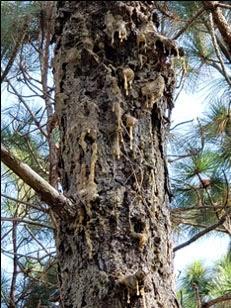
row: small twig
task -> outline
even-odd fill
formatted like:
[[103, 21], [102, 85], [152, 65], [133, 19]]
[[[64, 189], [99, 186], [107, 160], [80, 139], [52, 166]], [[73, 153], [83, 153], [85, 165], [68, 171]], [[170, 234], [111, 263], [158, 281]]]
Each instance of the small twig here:
[[38, 158], [35, 154], [31, 146], [31, 144], [29, 140], [27, 139], [29, 138], [23, 138], [25, 139], [28, 146], [28, 148], [37, 165], [42, 172], [46, 175], [49, 175], [48, 171], [44, 168], [43, 167], [38, 160]]
[[222, 174], [223, 173], [226, 185], [226, 198], [224, 203], [224, 207], [226, 207], [228, 203], [229, 199], [229, 184], [226, 174], [224, 170], [222, 170]]
[[176, 15], [170, 12], [172, 11], [168, 9], [167, 10], [165, 5], [165, 8], [158, 3], [158, 1], [156, 1], [155, 4], [156, 8], [164, 15], [170, 19], [174, 20], [175, 21], [179, 21], [177, 22], [182, 21], [182, 22], [185, 20], [180, 19], [179, 16]]
[[193, 122], [195, 120], [187, 120], [189, 121], [185, 121], [177, 124], [171, 128], [170, 127], [170, 131], [175, 129], [177, 127], [181, 125], [182, 125]]
[[30, 235], [41, 248], [48, 254], [49, 254], [49, 253], [45, 246], [38, 240], [27, 226], [25, 226], [25, 227], [27, 231]]
[[31, 220], [23, 219], [19, 217], [1, 217], [1, 221], [7, 221], [12, 222], [17, 221], [18, 223], [22, 223], [29, 224], [45, 228], [48, 228], [53, 230], [55, 229], [51, 226], [44, 224], [35, 222]]
[[26, 102], [14, 87], [8, 79], [7, 81], [9, 85], [12, 89], [14, 92], [14, 93], [19, 99], [27, 110], [32, 118], [34, 122], [42, 134], [43, 134], [47, 139], [48, 137], [45, 131], [42, 130], [39, 123], [35, 117], [33, 113]]
[[17, 199], [10, 196], [6, 195], [2, 193], [1, 192], [1, 196], [8, 199], [17, 202], [15, 203], [20, 203], [35, 209], [39, 211], [41, 211], [45, 213], [48, 213], [48, 210], [44, 208], [41, 207], [41, 208], [32, 204], [31, 203], [20, 200]]
[[[11, 279], [10, 294], [10, 299], [13, 305], [13, 307], [16, 307], [15, 302], [16, 283], [17, 277], [17, 264], [18, 260], [17, 255], [17, 224], [18, 224], [16, 220], [13, 220], [12, 238], [13, 254], [13, 270]], [[13, 219], [14, 217], [15, 219], [15, 215], [17, 215], [17, 210], [16, 208]]]

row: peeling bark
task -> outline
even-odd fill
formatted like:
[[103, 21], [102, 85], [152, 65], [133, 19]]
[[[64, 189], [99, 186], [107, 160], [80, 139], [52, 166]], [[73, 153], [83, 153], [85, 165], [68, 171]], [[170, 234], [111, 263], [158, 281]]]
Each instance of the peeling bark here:
[[57, 246], [63, 307], [108, 307], [112, 308], [127, 307], [179, 307], [172, 286], [172, 253], [170, 217], [168, 205], [170, 195], [165, 157], [165, 137], [169, 127], [166, 121], [166, 113], [170, 116], [172, 105], [172, 95], [175, 84], [175, 78], [169, 57], [179, 55], [178, 48], [174, 42], [159, 34], [152, 21], [152, 4], [139, 1], [58, 1], [55, 32], [56, 44], [54, 66], [56, 93], [56, 107], [61, 133], [61, 145], [60, 170], [64, 194], [73, 200], [76, 207], [76, 217], [60, 220], [57, 235]]

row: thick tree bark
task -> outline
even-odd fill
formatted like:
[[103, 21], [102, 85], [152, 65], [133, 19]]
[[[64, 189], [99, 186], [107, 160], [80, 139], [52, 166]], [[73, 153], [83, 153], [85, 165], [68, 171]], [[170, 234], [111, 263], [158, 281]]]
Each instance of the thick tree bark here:
[[76, 217], [59, 221], [59, 229], [57, 235], [57, 247], [60, 272], [63, 307], [111, 308], [128, 307], [179, 307], [172, 286], [172, 254], [170, 217], [168, 206], [169, 196], [168, 177], [165, 159], [164, 145], [167, 126], [165, 112], [172, 107], [172, 94], [175, 81], [169, 58], [171, 54], [178, 55], [178, 50], [174, 43], [164, 37], [159, 35], [152, 21], [152, 3], [147, 1], [58, 1], [55, 33], [56, 43], [54, 65], [56, 89], [56, 111], [58, 115], [61, 133], [61, 148], [60, 167], [64, 194], [76, 203]]

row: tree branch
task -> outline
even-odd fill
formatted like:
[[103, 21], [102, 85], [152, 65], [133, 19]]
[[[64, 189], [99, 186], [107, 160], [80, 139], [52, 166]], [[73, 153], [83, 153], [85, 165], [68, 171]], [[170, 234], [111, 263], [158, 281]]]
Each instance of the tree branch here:
[[226, 218], [231, 212], [231, 208], [230, 207], [227, 211], [220, 219], [216, 224], [212, 225], [204, 230], [198, 233], [189, 240], [179, 245], [174, 248], [173, 249], [174, 252], [183, 248], [187, 246], [195, 241], [209, 232], [215, 229], [219, 226], [223, 224], [225, 222]]
[[1, 79], [1, 83], [3, 82], [10, 70], [12, 66], [17, 55], [18, 51], [22, 44], [26, 35], [27, 30], [28, 26], [28, 22], [25, 22], [24, 26], [23, 26], [21, 35], [16, 42], [12, 52], [10, 56], [9, 60], [3, 73], [2, 74]]
[[187, 21], [186, 25], [180, 30], [179, 31], [173, 38], [173, 40], [175, 40], [179, 38], [188, 28], [205, 10], [204, 6], [203, 8], [200, 9], [191, 19]]
[[221, 303], [222, 302], [231, 300], [231, 293], [227, 293], [229, 294], [226, 294], [216, 298], [216, 299], [210, 301], [206, 303], [204, 303], [202, 304], [202, 308], [207, 308], [212, 306], [218, 303]]
[[231, 29], [227, 21], [222, 13], [221, 7], [220, 9], [219, 6], [219, 2], [217, 1], [203, 1], [204, 8], [210, 10], [213, 16], [214, 22], [218, 28], [223, 39], [226, 44], [228, 49], [229, 49], [229, 52], [231, 52]]
[[215, 51], [217, 57], [220, 63], [222, 70], [222, 74], [226, 80], [229, 85], [231, 86], [231, 81], [226, 71], [224, 63], [221, 55], [219, 49], [216, 39], [215, 31], [213, 23], [213, 17], [212, 13], [209, 14], [210, 26], [210, 31], [212, 39], [212, 41]]
[[27, 202], [20, 200], [17, 199], [2, 193], [1, 192], [1, 196], [10, 200], [14, 201], [14, 202], [26, 205], [26, 207], [29, 207], [35, 209], [39, 211], [41, 211], [45, 213], [48, 213], [49, 212], [48, 209], [47, 209], [43, 207], [37, 206], [28, 202]]
[[171, 128], [170, 127], [170, 131], [175, 129], [177, 127], [181, 125], [187, 124], [192, 122], [195, 120], [193, 119], [191, 120], [190, 120], [178, 123], [174, 126]]
[[73, 216], [76, 214], [76, 210], [72, 202], [63, 195], [61, 194], [39, 175], [26, 164], [22, 162], [17, 159], [1, 144], [1, 159], [3, 163], [17, 175], [27, 184], [36, 191], [41, 198], [41, 200], [47, 203], [52, 209], [56, 214], [62, 217], [67, 215], [69, 216]]
[[34, 225], [39, 227], [46, 228], [53, 230], [55, 229], [51, 226], [44, 224], [35, 222], [31, 220], [26, 219], [18, 217], [1, 217], [1, 221], [15, 222], [28, 224], [30, 225]]

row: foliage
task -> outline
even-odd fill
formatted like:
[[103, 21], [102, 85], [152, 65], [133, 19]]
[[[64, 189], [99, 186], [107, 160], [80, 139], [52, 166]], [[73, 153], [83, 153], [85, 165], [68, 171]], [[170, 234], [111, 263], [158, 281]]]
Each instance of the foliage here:
[[35, 18], [39, 12], [39, 1], [1, 1], [1, 54], [3, 60], [7, 59], [11, 54], [16, 42], [17, 42], [22, 34], [25, 24], [28, 24], [27, 31], [27, 37], [28, 41], [32, 36], [35, 40], [37, 37], [39, 32], [38, 29], [38, 19]]
[[[199, 297], [199, 303], [205, 303], [209, 301], [225, 294], [230, 294], [231, 288], [231, 256], [230, 251], [227, 255], [215, 264], [212, 270], [203, 266], [203, 265], [200, 261], [196, 261], [191, 265], [187, 268], [183, 276], [179, 281], [178, 293], [177, 294], [183, 308], [198, 308], [198, 295]], [[225, 303], [215, 305], [217, 307], [228, 307]]]

